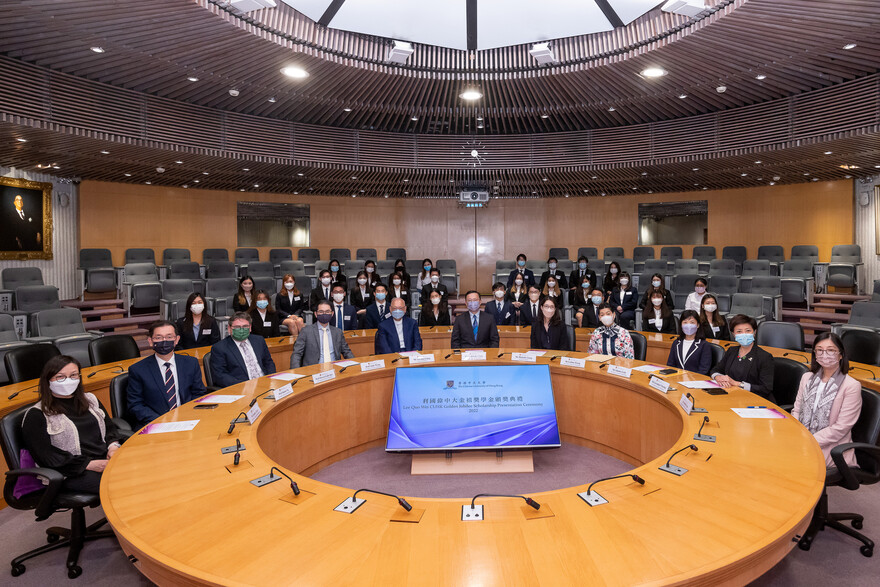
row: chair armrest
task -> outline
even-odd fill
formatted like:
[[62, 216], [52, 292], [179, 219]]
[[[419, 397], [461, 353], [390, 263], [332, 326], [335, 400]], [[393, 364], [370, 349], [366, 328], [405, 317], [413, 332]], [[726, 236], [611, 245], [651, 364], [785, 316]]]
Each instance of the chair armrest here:
[[102, 331], [98, 330], [86, 330], [86, 333], [96, 335], [96, 337], [102, 337], [106, 334]]
[[306, 325], [310, 325], [314, 322], [313, 316], [313, 312], [309, 310], [304, 310], [302, 313], [302, 317]]
[[779, 407], [786, 411], [790, 413], [793, 408], [793, 404], [779, 404]]
[[38, 336], [33, 337], [26, 337], [23, 339], [25, 342], [37, 344], [35, 343], [50, 343], [54, 341], [53, 337]]
[[845, 443], [832, 448], [830, 455], [842, 478], [841, 486], [849, 490], [856, 490], [861, 485], [855, 477], [850, 466], [846, 462], [844, 458], [843, 453], [851, 449], [855, 449], [869, 454], [875, 461], [880, 462], [880, 446], [866, 443]]
[[41, 521], [46, 519], [54, 513], [55, 509], [53, 505], [56, 497], [60, 490], [64, 480], [64, 476], [59, 472], [53, 469], [39, 467], [31, 468], [18, 469], [6, 472], [6, 482], [4, 486], [4, 497], [9, 503], [12, 496], [12, 492], [16, 480], [20, 477], [26, 475], [36, 476], [46, 479], [48, 483], [35, 509], [35, 512], [37, 521]]

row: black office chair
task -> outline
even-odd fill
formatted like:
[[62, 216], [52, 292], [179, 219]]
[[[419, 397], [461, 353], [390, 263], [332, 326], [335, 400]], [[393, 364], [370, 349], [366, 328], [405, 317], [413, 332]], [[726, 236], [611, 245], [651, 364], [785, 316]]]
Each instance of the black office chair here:
[[880, 365], [880, 334], [872, 331], [859, 329], [854, 329], [850, 330], [845, 330], [841, 335], [841, 339], [848, 359], [852, 362], [859, 362], [877, 366]]
[[26, 381], [38, 378], [42, 372], [44, 365], [52, 358], [61, 354], [59, 350], [54, 344], [42, 343], [14, 349], [5, 354], [4, 361], [10, 382], [15, 383]]
[[[9, 470], [6, 474], [3, 493], [5, 501], [10, 507], [20, 510], [35, 510], [36, 521], [44, 521], [56, 512], [69, 509], [71, 513], [71, 528], [50, 527], [46, 530], [48, 543], [15, 558], [11, 562], [13, 578], [22, 574], [27, 570], [23, 562], [36, 556], [61, 548], [69, 547], [67, 560], [68, 578], [75, 578], [82, 574], [82, 569], [77, 562], [85, 541], [116, 536], [113, 532], [96, 530], [106, 523], [106, 518], [86, 527], [84, 509], [100, 506], [99, 494], [69, 491], [62, 488], [64, 476], [56, 470], [44, 467], [22, 468], [20, 458], [24, 445], [22, 435], [22, 423], [25, 413], [31, 406], [24, 406], [9, 413], [0, 420], [0, 443]], [[18, 479], [27, 476], [35, 476], [49, 484], [43, 488], [16, 498], [13, 492]]]
[[214, 385], [213, 376], [211, 365], [211, 353], [210, 351], [204, 355], [202, 359], [203, 363], [203, 369], [205, 377], [207, 391], [216, 391], [220, 389], [220, 388]]
[[[857, 539], [864, 544], [859, 548], [862, 555], [870, 558], [873, 554], [874, 542], [856, 530], [863, 528], [863, 516], [852, 513], [837, 514], [828, 512], [828, 502], [827, 487], [832, 486], [844, 487], [849, 490], [856, 490], [863, 485], [870, 485], [880, 482], [880, 402], [880, 393], [862, 387], [862, 406], [860, 415], [852, 430], [852, 442], [840, 445], [832, 449], [831, 454], [835, 467], [828, 468], [826, 474], [825, 488], [815, 511], [810, 525], [797, 545], [803, 550], [809, 550], [812, 542], [818, 533], [828, 527], [837, 530]], [[858, 467], [851, 467], [845, 462], [843, 453], [850, 449], [854, 449]], [[841, 522], [850, 521], [852, 529]]]
[[646, 361], [647, 343], [647, 339], [643, 334], [633, 331], [629, 331], [630, 336], [633, 344], [634, 358], [637, 360]]
[[88, 348], [89, 355], [92, 365], [106, 364], [140, 357], [141, 353], [137, 343], [131, 335], [110, 335], [90, 341]]
[[711, 357], [710, 374], [713, 368], [721, 361], [726, 350], [721, 346], [715, 343], [709, 343], [709, 347], [711, 352]]
[[119, 429], [120, 433], [127, 438], [131, 436], [137, 428], [137, 423], [128, 410], [127, 394], [128, 376], [127, 372], [114, 377], [110, 382], [109, 389], [110, 408], [113, 415], [113, 420]]
[[790, 413], [797, 397], [800, 381], [804, 374], [809, 371], [809, 365], [799, 361], [790, 359], [783, 357], [773, 357], [774, 367], [773, 394], [778, 405]]
[[766, 346], [786, 349], [803, 352], [805, 345], [803, 329], [801, 324], [793, 322], [765, 321], [759, 325], [756, 337], [756, 341], [759, 346]]

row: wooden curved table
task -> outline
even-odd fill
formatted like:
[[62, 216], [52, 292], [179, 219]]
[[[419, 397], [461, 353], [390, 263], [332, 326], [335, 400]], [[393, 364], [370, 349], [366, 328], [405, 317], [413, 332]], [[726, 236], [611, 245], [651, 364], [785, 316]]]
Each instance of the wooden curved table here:
[[[704, 431], [719, 438], [716, 444], [697, 442], [699, 452], [684, 451], [672, 461], [690, 470], [681, 478], [658, 470], [674, 451], [692, 443], [703, 416], [687, 416], [678, 405], [682, 386], [665, 394], [649, 387], [647, 375], [635, 371], [630, 379], [609, 375], [594, 362], [581, 369], [550, 363], [560, 428], [564, 441], [588, 446], [633, 464], [645, 483], [644, 487], [624, 478], [602, 484], [601, 493], [610, 503], [591, 509], [576, 494], [594, 480], [585, 473], [582, 486], [531, 494], [552, 517], [528, 519], [529, 509], [516, 499], [485, 499], [485, 522], [461, 522], [462, 499], [407, 498], [416, 510], [425, 510], [418, 523], [390, 521], [403, 511], [393, 499], [373, 495], [352, 515], [332, 510], [353, 492], [306, 477], [328, 464], [385, 442], [394, 372], [393, 355], [387, 355], [386, 368], [362, 373], [356, 366], [317, 386], [309, 378], [298, 381], [293, 394], [277, 402], [260, 398], [263, 414], [254, 425], [240, 424], [228, 435], [229, 422], [273, 382], [264, 377], [224, 390], [246, 397], [213, 410], [196, 410], [188, 403], [158, 421], [201, 420], [191, 432], [134, 436], [116, 454], [105, 471], [101, 489], [102, 504], [124, 550], [147, 577], [160, 584], [441, 584], [445, 585], [744, 584], [766, 572], [793, 548], [795, 537], [806, 529], [825, 480], [825, 466], [821, 450], [806, 429], [794, 420], [742, 420], [729, 409], [761, 401], [754, 395], [736, 388], [724, 397], [693, 391], [699, 405], [708, 408], [711, 421]], [[277, 465], [296, 480], [307, 498], [294, 505], [289, 484], [283, 480], [259, 488], [249, 483]], [[219, 449], [234, 444], [237, 437], [246, 447], [239, 467]], [[438, 365], [458, 365], [460, 358], [436, 351]], [[489, 349], [486, 364], [512, 364]], [[307, 375], [333, 368], [328, 364], [296, 370]], [[687, 372], [669, 381], [704, 378]], [[635, 366], [640, 362], [616, 359], [617, 364]], [[548, 363], [551, 352], [537, 362]]]

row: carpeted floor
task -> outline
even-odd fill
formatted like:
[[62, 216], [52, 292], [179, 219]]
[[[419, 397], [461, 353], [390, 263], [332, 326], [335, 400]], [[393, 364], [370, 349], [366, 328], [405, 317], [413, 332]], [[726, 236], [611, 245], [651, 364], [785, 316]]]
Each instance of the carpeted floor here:
[[[535, 474], [445, 476], [441, 475], [414, 477], [409, 474], [410, 456], [386, 454], [381, 448], [371, 450], [326, 468], [313, 477], [319, 480], [354, 488], [365, 486], [416, 497], [449, 497], [466, 498], [480, 492], [529, 493], [566, 487], [630, 470], [630, 466], [600, 453], [572, 445], [565, 445], [562, 449], [535, 452]], [[817, 586], [875, 587], [880, 584], [880, 553], [869, 559], [860, 555], [857, 542], [834, 531], [821, 532], [808, 553], [795, 548], [781, 563], [751, 585], [756, 586]], [[26, 562], [27, 572], [18, 578], [9, 576], [8, 561], [15, 555], [45, 542], [45, 529], [50, 526], [67, 524], [69, 517], [60, 513], [47, 521], [35, 524], [32, 513], [6, 508], [0, 511], [0, 552], [3, 556], [0, 568], [0, 586], [43, 586], [68, 581], [65, 567], [66, 551], [62, 549]], [[113, 538], [87, 543], [79, 561], [84, 571], [77, 583], [90, 586], [125, 587], [151, 584], [131, 565]], [[864, 532], [880, 542], [880, 484], [853, 492], [835, 488], [830, 491], [831, 511], [857, 511], [866, 517]], [[99, 519], [102, 514], [100, 508], [86, 513], [89, 522]]]

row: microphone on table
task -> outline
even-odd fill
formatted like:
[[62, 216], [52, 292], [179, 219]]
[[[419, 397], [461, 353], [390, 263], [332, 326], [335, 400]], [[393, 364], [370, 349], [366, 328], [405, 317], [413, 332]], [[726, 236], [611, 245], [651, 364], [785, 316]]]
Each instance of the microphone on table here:
[[393, 364], [397, 362], [403, 358], [404, 357], [399, 357], [391, 361], [392, 365]]
[[856, 369], [868, 372], [872, 375], [873, 378], [872, 381], [878, 381], [877, 377], [873, 371], [866, 368], [861, 367], [850, 364], [849, 370], [850, 369], [851, 370]]
[[641, 485], [645, 485], [645, 480], [639, 476], [634, 474], [624, 474], [597, 480], [590, 484], [586, 492], [579, 493], [578, 496], [585, 501], [588, 505], [593, 506], [600, 505], [607, 502], [607, 500], [597, 493], [592, 492], [593, 486], [599, 483], [611, 480], [630, 477], [630, 478]]
[[270, 388], [254, 397], [249, 404], [249, 408], [254, 406], [259, 398], [262, 397], [268, 393], [275, 391], [275, 388]]
[[444, 359], [448, 359], [450, 357], [454, 354], [454, 351], [450, 353], [445, 356]]
[[691, 400], [692, 404], [691, 413], [708, 413], [708, 410], [704, 408], [699, 408], [695, 407], [695, 398], [690, 394], [692, 393], [688, 392], [687, 391], [686, 396]]
[[790, 355], [805, 359], [804, 364], [808, 364], [811, 362], [805, 356], [795, 353], [791, 352], [787, 352], [783, 354], [783, 357], [787, 357]]
[[240, 461], [240, 457], [241, 443], [240, 439], [236, 439], [236, 448], [234, 457], [234, 461], [233, 465], [238, 466]]
[[540, 510], [540, 504], [532, 498], [521, 495], [511, 494], [494, 494], [487, 493], [483, 494], [478, 494], [473, 497], [471, 503], [471, 508], [474, 509], [476, 499], [480, 497], [503, 497], [518, 498], [523, 499], [526, 503], [528, 505], [536, 510]]
[[560, 357], [559, 355], [554, 355], [549, 358], [549, 362], [551, 362], [556, 359]]
[[21, 393], [25, 391], [31, 390], [35, 390], [39, 387], [39, 383], [29, 387], [19, 390], [9, 395], [8, 398], [9, 400], [13, 399], [19, 395]]
[[125, 369], [120, 365], [114, 365], [107, 367], [96, 370], [87, 375], [87, 378], [91, 378], [99, 372], [104, 371], [110, 369], [119, 369], [118, 373], [124, 373]]
[[290, 486], [293, 493], [296, 496], [300, 495], [300, 490], [297, 484], [293, 479], [276, 467], [273, 466], [270, 470], [270, 477], [273, 473], [273, 471], [276, 471], [283, 476], [287, 478], [290, 482]]
[[497, 358], [501, 358], [505, 353], [506, 355], [506, 352], [502, 352], [497, 355]]
[[411, 511], [412, 507], [405, 499], [399, 496], [381, 491], [373, 490], [365, 488], [361, 488], [354, 493], [351, 498], [352, 502], [356, 502], [358, 493], [363, 492], [367, 492], [375, 494], [388, 496], [396, 499], [401, 507], [407, 511]]
[[284, 342], [286, 338], [288, 338], [289, 337], [285, 336], [279, 339], [278, 343], [280, 343]]
[[665, 465], [659, 467], [660, 470], [680, 476], [687, 472], [687, 469], [675, 466], [670, 464], [673, 457], [684, 451], [689, 449], [696, 452], [700, 449], [694, 444], [690, 444], [675, 452], [670, 456]]
[[709, 418], [708, 416], [704, 416], [703, 420], [696, 436], [701, 436], [702, 430], [705, 424], [709, 422]]
[[230, 422], [230, 425], [228, 429], [227, 434], [232, 434], [237, 423], [239, 423], [238, 420], [239, 416], [245, 415], [243, 416], [247, 417], [246, 413], [242, 411]]
[[340, 374], [345, 372], [345, 371], [350, 365], [346, 365], [340, 369]]
[[613, 359], [609, 359], [603, 362], [599, 365], [599, 368], [600, 370], [607, 366], [610, 362], [614, 360], [615, 357], [611, 358]]

